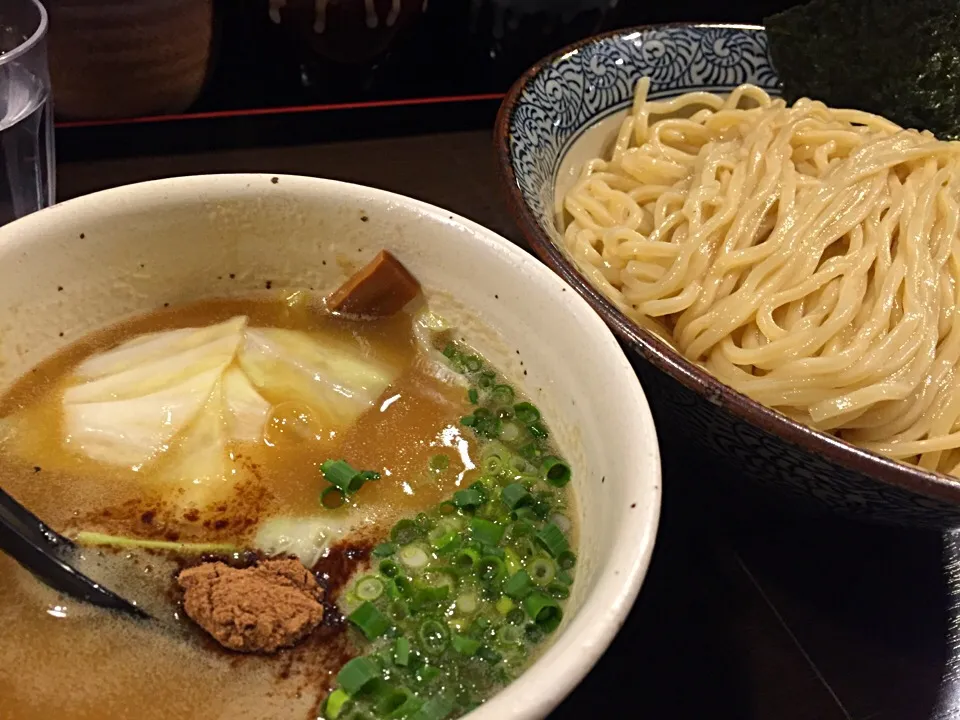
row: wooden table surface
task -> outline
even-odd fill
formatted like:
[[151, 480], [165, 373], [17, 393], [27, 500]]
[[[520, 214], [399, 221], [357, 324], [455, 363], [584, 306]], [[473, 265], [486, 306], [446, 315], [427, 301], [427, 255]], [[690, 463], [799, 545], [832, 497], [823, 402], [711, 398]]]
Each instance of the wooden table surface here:
[[[930, 717], [947, 657], [947, 602], [939, 535], [910, 530], [862, 525], [831, 517], [810, 517], [744, 490], [733, 473], [702, 465], [667, 438], [661, 438], [664, 460], [663, 511], [653, 564], [636, 606], [608, 653], [575, 693], [550, 717], [554, 720], [593, 718], [736, 718], [772, 720], [921, 720]], [[251, 171], [331, 177], [380, 187], [422, 199], [464, 215], [522, 244], [499, 191], [488, 132], [472, 132], [276, 149], [255, 149], [171, 157], [150, 157], [60, 165], [58, 183], [60, 200], [125, 183], [186, 174]]]

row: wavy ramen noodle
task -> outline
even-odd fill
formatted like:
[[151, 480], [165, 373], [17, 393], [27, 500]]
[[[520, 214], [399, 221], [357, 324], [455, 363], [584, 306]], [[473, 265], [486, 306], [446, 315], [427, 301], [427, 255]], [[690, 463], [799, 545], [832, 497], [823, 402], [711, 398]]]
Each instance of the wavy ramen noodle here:
[[568, 217], [564, 243], [580, 267], [629, 317], [665, 338], [685, 356], [744, 394], [793, 418], [868, 449], [930, 469], [960, 475], [960, 325], [958, 321], [960, 144], [939, 141], [929, 133], [905, 130], [879, 116], [802, 99], [791, 107], [754, 86], [743, 85], [725, 97], [697, 91], [664, 101], [648, 101], [648, 78], [639, 82], [632, 110], [623, 122], [610, 159], [591, 160], [563, 201]]

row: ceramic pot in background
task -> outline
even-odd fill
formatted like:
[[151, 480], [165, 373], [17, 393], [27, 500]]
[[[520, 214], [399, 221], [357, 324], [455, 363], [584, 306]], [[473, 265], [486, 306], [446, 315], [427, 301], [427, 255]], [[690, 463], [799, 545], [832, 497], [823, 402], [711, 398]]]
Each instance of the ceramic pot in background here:
[[368, 89], [373, 75], [395, 49], [409, 38], [411, 29], [421, 17], [428, 4], [426, 0], [269, 0], [269, 16], [295, 43], [302, 65], [302, 80], [305, 85], [336, 92], [341, 89]]
[[49, 59], [57, 116], [72, 119], [103, 119], [183, 112], [196, 100], [203, 88], [210, 63], [213, 32], [213, 0], [47, 0], [50, 18]]

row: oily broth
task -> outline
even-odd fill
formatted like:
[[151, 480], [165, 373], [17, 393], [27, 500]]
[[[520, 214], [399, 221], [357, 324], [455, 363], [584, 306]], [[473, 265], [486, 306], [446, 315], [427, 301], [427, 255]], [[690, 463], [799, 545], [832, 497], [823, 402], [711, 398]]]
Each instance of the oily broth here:
[[[354, 466], [381, 471], [381, 481], [360, 491], [356, 499], [374, 519], [388, 523], [416, 508], [442, 501], [455, 488], [442, 480], [411, 483], [424, 475], [430, 455], [448, 451], [453, 462], [463, 464], [459, 454], [441, 446], [441, 432], [465, 442], [455, 430], [464, 403], [463, 392], [426, 375], [416, 364], [409, 314], [380, 320], [351, 321], [327, 316], [302, 307], [292, 308], [280, 300], [220, 299], [164, 310], [113, 326], [65, 349], [27, 374], [0, 400], [0, 418], [18, 413], [27, 424], [51, 429], [41, 435], [14, 435], [0, 442], [0, 481], [6, 490], [59, 530], [81, 529], [149, 536], [178, 535], [178, 539], [244, 539], [257, 519], [266, 515], [316, 513], [318, 493], [326, 486], [317, 468], [325, 459], [342, 457]], [[150, 468], [137, 472], [100, 463], [71, 452], [60, 442], [61, 412], [57, 398], [71, 370], [86, 357], [143, 333], [218, 323], [240, 314], [248, 315], [252, 326], [280, 327], [304, 331], [316, 330], [359, 344], [371, 358], [387, 358], [407, 368], [374, 405], [347, 430], [333, 434], [312, 426], [319, 438], [305, 439], [295, 430], [268, 431], [274, 445], [235, 443], [231, 449], [245, 478], [225, 499], [204, 510], [201, 518], [163, 497], [165, 488], [152, 482]]]
[[[0, 398], [0, 417], [15, 416], [48, 430], [38, 440], [23, 442], [15, 431], [0, 441], [0, 485], [55, 528], [68, 533], [81, 529], [129, 536], [245, 543], [263, 519], [281, 515], [316, 514], [323, 481], [317, 466], [328, 458], [343, 458], [357, 468], [378, 470], [381, 480], [367, 484], [339, 514], [362, 513], [365, 534], [375, 536], [394, 522], [447, 499], [472, 467], [470, 441], [456, 430], [465, 405], [464, 391], [433, 379], [418, 367], [409, 314], [378, 321], [350, 321], [331, 317], [275, 299], [211, 300], [159, 311], [95, 333], [36, 367]], [[311, 440], [281, 424], [270, 437], [272, 444], [238, 444], [231, 448], [244, 477], [229, 493], [207, 508], [185, 508], [152, 482], [149, 468], [134, 473], [80, 457], [63, 448], [58, 394], [72, 368], [88, 356], [145, 332], [213, 324], [240, 314], [249, 316], [251, 325], [324, 332], [361, 345], [368, 357], [393, 359], [407, 369], [351, 428], [332, 434], [321, 428]], [[239, 657], [215, 650], [188, 625], [176, 622], [160, 630], [60, 598], [8, 558], [0, 557], [0, 720], [203, 717], [208, 718], [305, 718], [325, 688], [283, 668], [284, 658]], [[137, 567], [112, 581], [118, 591], [176, 609], [167, 597], [176, 566], [162, 557], [135, 550], [128, 557]], [[439, 453], [450, 455], [450, 471], [437, 475], [428, 470], [429, 457]]]

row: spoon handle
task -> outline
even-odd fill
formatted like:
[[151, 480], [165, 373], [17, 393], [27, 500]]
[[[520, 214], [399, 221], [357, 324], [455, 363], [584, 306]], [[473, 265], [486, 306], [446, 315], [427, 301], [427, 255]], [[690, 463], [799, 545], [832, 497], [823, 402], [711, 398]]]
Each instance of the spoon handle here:
[[0, 551], [6, 553], [43, 582], [57, 591], [99, 606], [122, 611], [140, 618], [149, 617], [142, 610], [80, 572], [62, 558], [60, 554], [75, 547], [72, 542], [52, 530], [8, 494], [0, 489]]

